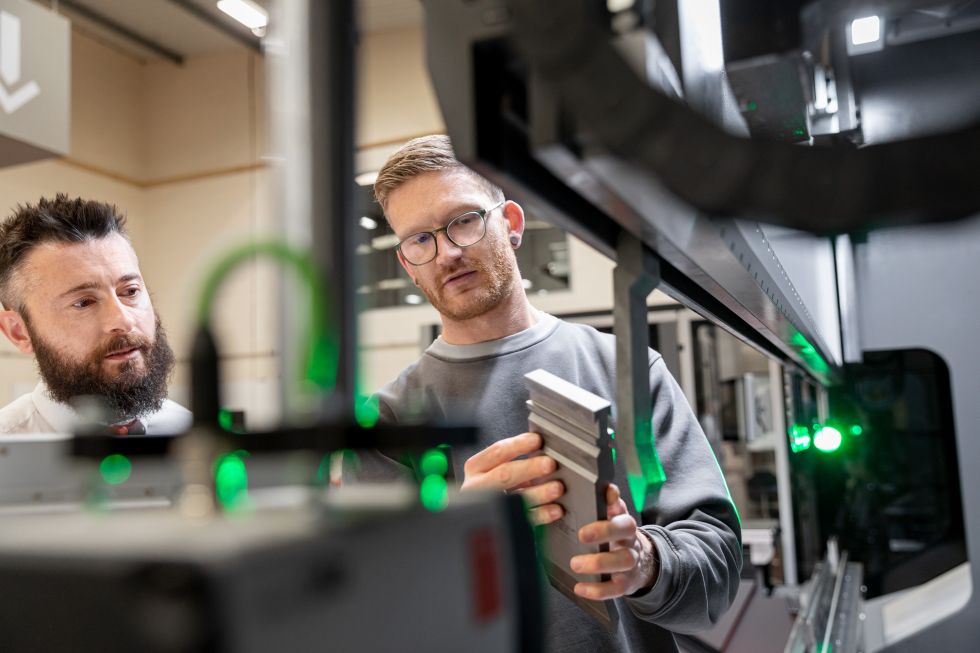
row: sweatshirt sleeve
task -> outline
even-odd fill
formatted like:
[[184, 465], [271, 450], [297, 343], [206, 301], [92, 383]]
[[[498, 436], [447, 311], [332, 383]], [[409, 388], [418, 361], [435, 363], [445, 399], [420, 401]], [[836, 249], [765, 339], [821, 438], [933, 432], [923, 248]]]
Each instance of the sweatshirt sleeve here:
[[636, 617], [676, 632], [689, 633], [711, 627], [731, 604], [737, 592], [742, 561], [740, 520], [715, 457], [684, 395], [658, 354], [650, 366], [655, 444], [667, 477], [656, 506], [642, 515], [643, 528], [651, 537], [656, 546], [659, 560], [659, 574], [652, 588], [625, 600]]

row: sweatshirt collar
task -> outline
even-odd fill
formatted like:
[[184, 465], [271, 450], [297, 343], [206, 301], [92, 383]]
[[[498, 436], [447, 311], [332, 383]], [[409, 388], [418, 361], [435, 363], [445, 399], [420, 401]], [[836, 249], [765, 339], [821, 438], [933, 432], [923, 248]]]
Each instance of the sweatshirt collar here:
[[446, 343], [440, 335], [427, 349], [426, 353], [443, 360], [452, 361], [468, 361], [499, 356], [522, 350], [534, 345], [550, 336], [559, 327], [560, 321], [550, 314], [539, 312], [539, 320], [533, 325], [526, 329], [519, 332], [496, 340], [466, 345], [455, 345]]

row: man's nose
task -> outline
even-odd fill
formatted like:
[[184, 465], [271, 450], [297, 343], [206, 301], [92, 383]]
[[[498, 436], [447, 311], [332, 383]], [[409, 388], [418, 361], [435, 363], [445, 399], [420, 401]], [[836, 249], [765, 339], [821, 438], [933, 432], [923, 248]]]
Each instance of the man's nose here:
[[445, 231], [437, 233], [437, 263], [442, 264], [454, 261], [460, 257], [462, 253], [462, 249], [451, 240], [449, 238]]
[[106, 303], [104, 311], [104, 323], [106, 332], [119, 333], [129, 333], [135, 328], [136, 322], [132, 309], [121, 302], [117, 296], [112, 300]]

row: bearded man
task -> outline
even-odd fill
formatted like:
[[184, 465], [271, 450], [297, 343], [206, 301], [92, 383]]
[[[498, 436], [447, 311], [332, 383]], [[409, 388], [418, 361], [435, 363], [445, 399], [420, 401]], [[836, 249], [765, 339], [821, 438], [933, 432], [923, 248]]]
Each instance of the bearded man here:
[[35, 205], [19, 206], [0, 228], [0, 329], [19, 351], [34, 356], [42, 380], [33, 390], [0, 410], [0, 433], [72, 432], [79, 419], [74, 409], [81, 398], [94, 397], [105, 409], [105, 423], [116, 434], [177, 433], [189, 428], [191, 412], [166, 398], [168, 381], [175, 359], [142, 277], [136, 255], [125, 231], [125, 220], [113, 205], [58, 194], [54, 199], [42, 199]]
[[[482, 428], [475, 451], [454, 451], [455, 475], [464, 491], [481, 489], [522, 493], [533, 521], [544, 525], [562, 519], [563, 484], [548, 478], [558, 464], [548, 455], [529, 457], [543, 446], [539, 435], [527, 431], [525, 374], [540, 367], [610, 401], [615, 399], [615, 339], [587, 326], [568, 323], [535, 309], [527, 300], [515, 254], [524, 237], [524, 210], [488, 180], [460, 164], [445, 135], [413, 139], [389, 158], [375, 181], [375, 194], [400, 242], [395, 252], [401, 265], [441, 315], [442, 334], [417, 361], [377, 393], [381, 418], [390, 423], [410, 422], [423, 410], [435, 417], [471, 420]], [[578, 534], [583, 543], [608, 544], [608, 551], [571, 558], [570, 567], [580, 574], [610, 574], [608, 582], [579, 582], [573, 591], [591, 600], [613, 600], [620, 622], [614, 631], [605, 630], [558, 591], [550, 591], [545, 625], [549, 652], [631, 653], [678, 650], [672, 632], [687, 633], [711, 627], [728, 607], [737, 592], [741, 562], [740, 523], [706, 439], [685, 398], [657, 352], [649, 350], [649, 368], [657, 448], [668, 475], [654, 513], [638, 515], [621, 499], [618, 487], [626, 487], [625, 470], [619, 465], [607, 495], [607, 517], [583, 527]], [[382, 458], [364, 459], [366, 476], [398, 473]]]

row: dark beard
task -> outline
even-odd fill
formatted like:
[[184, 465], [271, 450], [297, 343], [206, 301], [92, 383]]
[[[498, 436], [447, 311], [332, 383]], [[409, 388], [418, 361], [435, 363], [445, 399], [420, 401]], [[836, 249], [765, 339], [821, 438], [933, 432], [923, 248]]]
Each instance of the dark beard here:
[[[27, 324], [39, 370], [51, 397], [60, 403], [71, 404], [79, 397], [92, 396], [100, 400], [108, 411], [107, 424], [128, 422], [159, 410], [166, 398], [168, 382], [175, 360], [164, 330], [158, 317], [154, 342], [143, 336], [116, 336], [108, 341], [86, 359], [80, 362], [70, 360], [37, 336]], [[103, 369], [103, 360], [108, 353], [129, 347], [140, 347], [144, 365], [140, 365], [138, 361], [128, 360], [121, 363], [115, 376], [108, 378]]]

